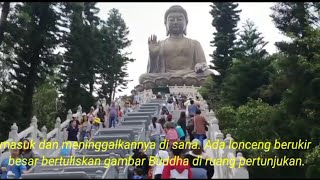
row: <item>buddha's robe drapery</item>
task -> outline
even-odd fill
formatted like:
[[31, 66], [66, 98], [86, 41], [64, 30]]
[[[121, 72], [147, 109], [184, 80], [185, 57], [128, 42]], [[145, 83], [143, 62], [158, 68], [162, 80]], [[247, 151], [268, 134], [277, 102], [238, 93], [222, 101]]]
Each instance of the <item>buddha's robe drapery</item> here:
[[147, 69], [147, 73], [140, 76], [139, 80], [140, 84], [147, 80], [155, 81], [153, 79], [160, 77], [168, 79], [168, 80], [172, 77], [176, 77], [178, 76], [183, 78], [190, 77], [195, 77], [199, 79], [207, 76], [213, 72], [207, 70], [202, 73], [195, 73], [194, 67], [198, 63], [206, 63], [205, 55], [203, 49], [198, 41], [184, 37], [176, 39], [172, 38], [168, 38], [165, 40], [159, 42], [160, 46], [159, 51], [154, 54], [150, 53], [148, 65]]

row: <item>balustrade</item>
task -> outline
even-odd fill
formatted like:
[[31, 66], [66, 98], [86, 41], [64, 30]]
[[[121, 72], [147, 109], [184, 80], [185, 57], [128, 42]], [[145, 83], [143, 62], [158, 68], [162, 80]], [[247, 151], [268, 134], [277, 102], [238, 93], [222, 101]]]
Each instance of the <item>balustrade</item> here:
[[[227, 143], [224, 149], [216, 148], [206, 148], [205, 151], [212, 159], [221, 158], [236, 159], [236, 166], [233, 168], [227, 165], [223, 166], [215, 166], [215, 173], [212, 178], [226, 179], [241, 178], [248, 179], [249, 175], [246, 167], [242, 167], [238, 168], [239, 162], [243, 157], [241, 152], [237, 152], [233, 149], [229, 149], [228, 144], [233, 137], [229, 134], [224, 136], [219, 127], [219, 121], [216, 117], [214, 112], [209, 112], [207, 103], [202, 98], [198, 91], [200, 87], [186, 86], [169, 86], [170, 92], [174, 94], [182, 93], [188, 95], [199, 96], [201, 101], [201, 109], [209, 124], [209, 130], [206, 138], [212, 142], [218, 141]], [[9, 133], [9, 139], [4, 142], [10, 143], [19, 141], [24, 138], [35, 141], [38, 143], [42, 141], [52, 142], [57, 141], [61, 145], [66, 139], [66, 130], [72, 118], [72, 111], [69, 110], [65, 121], [62, 122], [59, 116], [55, 121], [54, 129], [49, 132], [48, 131], [46, 126], [44, 126], [38, 131], [38, 120], [35, 116], [31, 120], [30, 127], [18, 133], [18, 127], [16, 123], [13, 124]], [[150, 123], [151, 117], [154, 113], [159, 114], [160, 110], [160, 104], [148, 103], [150, 104], [144, 104], [152, 101], [153, 95], [151, 90], [145, 90], [137, 94], [140, 98], [141, 102], [138, 112], [131, 113], [127, 116], [123, 116], [123, 122], [130, 122], [135, 123], [134, 117], [139, 117], [146, 116], [146, 122]], [[127, 166], [119, 166], [115, 167], [111, 167], [103, 171], [98, 168], [95, 172], [90, 174], [90, 177], [98, 179], [121, 178], [127, 178], [129, 167]], [[147, 130], [145, 126], [131, 125], [120, 125], [118, 130], [123, 129], [123, 135], [127, 134], [132, 137], [132, 139], [142, 141], [147, 140], [146, 133], [147, 135]], [[55, 150], [41, 149], [34, 149], [40, 155], [56, 156], [60, 151], [60, 149]], [[0, 163], [5, 157], [9, 157], [8, 147], [1, 147], [0, 152]], [[93, 112], [97, 112], [100, 105], [107, 109], [106, 99], [104, 98], [96, 103], [96, 110]], [[93, 137], [99, 137], [100, 135], [112, 133], [110, 132], [105, 132], [108, 129], [98, 130]], [[69, 172], [64, 172], [66, 177], [77, 176], [81, 174], [76, 174], [75, 175], [71, 167]], [[82, 117], [82, 108], [79, 104], [76, 114], [79, 119]], [[29, 176], [22, 176], [26, 178], [31, 177], [38, 177], [31, 175]]]

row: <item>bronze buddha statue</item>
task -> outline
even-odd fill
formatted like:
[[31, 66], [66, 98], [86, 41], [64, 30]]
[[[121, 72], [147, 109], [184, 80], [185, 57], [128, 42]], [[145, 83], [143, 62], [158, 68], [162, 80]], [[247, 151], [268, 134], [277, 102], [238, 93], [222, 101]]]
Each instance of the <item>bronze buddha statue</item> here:
[[188, 18], [186, 10], [180, 6], [176, 5], [170, 7], [166, 12], [164, 18], [164, 22], [166, 26], [167, 34], [169, 37], [162, 41], [157, 41], [157, 37], [153, 35], [148, 39], [149, 51], [149, 60], [147, 69], [147, 73], [143, 74], [139, 77], [139, 82], [143, 87], [143, 89], [149, 89], [158, 86], [164, 86], [168, 85], [172, 86], [176, 85], [181, 86], [185, 85], [192, 86], [190, 85], [198, 86], [202, 85], [208, 75], [213, 74], [208, 68], [204, 52], [200, 43], [196, 40], [190, 39], [185, 37], [186, 33], [186, 29], [188, 22]]

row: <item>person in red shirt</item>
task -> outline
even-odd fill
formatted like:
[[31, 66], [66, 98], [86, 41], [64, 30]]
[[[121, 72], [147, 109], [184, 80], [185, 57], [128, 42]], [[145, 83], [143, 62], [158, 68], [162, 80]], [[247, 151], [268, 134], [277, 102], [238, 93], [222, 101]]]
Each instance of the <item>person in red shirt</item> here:
[[193, 121], [195, 122], [193, 122], [194, 126], [194, 129], [193, 134], [195, 139], [198, 139], [201, 143], [201, 147], [203, 147], [203, 141], [206, 135], [206, 133], [205, 126], [209, 125], [209, 124], [203, 116], [201, 116], [201, 111], [202, 110], [198, 109], [196, 110], [196, 114]]
[[190, 164], [187, 159], [183, 157], [183, 153], [184, 149], [181, 149], [172, 147], [171, 150], [174, 156], [174, 157], [170, 159], [168, 165], [165, 165], [162, 174], [161, 179], [192, 179], [192, 172], [190, 166]]
[[122, 120], [122, 113], [123, 115], [120, 105], [118, 111], [118, 115], [117, 122], [118, 120], [117, 124], [118, 123]]

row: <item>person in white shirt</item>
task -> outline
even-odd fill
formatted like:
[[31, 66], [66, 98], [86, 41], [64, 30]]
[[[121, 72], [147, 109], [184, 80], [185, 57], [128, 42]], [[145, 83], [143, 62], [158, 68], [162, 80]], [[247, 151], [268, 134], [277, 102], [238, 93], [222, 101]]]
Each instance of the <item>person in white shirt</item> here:
[[87, 115], [88, 117], [88, 121], [89, 123], [93, 123], [94, 117], [95, 117], [94, 112], [94, 108], [95, 107], [91, 106], [90, 111]]
[[172, 94], [171, 94], [169, 98], [167, 100], [167, 107], [169, 112], [172, 113], [173, 113], [174, 109], [174, 102], [175, 100]]
[[200, 98], [199, 96], [196, 96], [196, 99], [194, 101], [195, 104], [200, 108], [201, 103]]
[[151, 123], [148, 128], [150, 135], [149, 133], [150, 140], [151, 142], [155, 142], [156, 144], [156, 148], [154, 149], [152, 149], [152, 156], [154, 156], [159, 150], [160, 139], [160, 135], [164, 133], [162, 132], [164, 131], [161, 125], [162, 124], [157, 123], [157, 117], [153, 117], [152, 119], [152, 123]]
[[165, 150], [165, 146], [163, 146], [163, 147], [159, 149], [158, 153], [156, 154], [156, 158], [158, 162], [154, 165], [153, 169], [154, 179], [161, 179], [161, 177], [164, 167], [163, 162], [169, 159], [169, 153]]
[[134, 97], [134, 102], [137, 102], [135, 103], [140, 104], [140, 100], [141, 100], [139, 95], [137, 94], [135, 94]]

